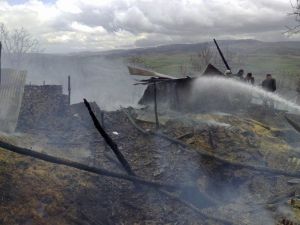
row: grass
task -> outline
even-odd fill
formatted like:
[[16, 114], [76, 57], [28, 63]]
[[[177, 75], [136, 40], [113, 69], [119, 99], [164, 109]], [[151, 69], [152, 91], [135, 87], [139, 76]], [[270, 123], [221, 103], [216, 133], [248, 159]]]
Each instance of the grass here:
[[248, 57], [247, 61], [247, 65], [246, 67], [253, 70], [254, 72], [259, 73], [272, 73], [278, 75], [300, 76], [300, 57], [298, 56], [292, 56], [270, 55], [253, 55]]
[[160, 73], [168, 74], [176, 76], [180, 76], [180, 67], [181, 65], [185, 65], [189, 63], [189, 58], [190, 56], [186, 54], [173, 54], [171, 55], [160, 54], [156, 55], [151, 55], [143, 56], [143, 57], [145, 61], [145, 66], [150, 68]]
[[[76, 194], [90, 185], [87, 178], [79, 171], [71, 168], [60, 166], [12, 153], [0, 148], [0, 224], [30, 224], [35, 225], [70, 224], [70, 218], [76, 218], [77, 214], [75, 205], [70, 204], [70, 199], [75, 199]], [[14, 144], [18, 143], [22, 146], [27, 144], [28, 138], [10, 137], [0, 134], [0, 140]]]
[[[263, 76], [267, 73], [271, 73], [276, 76], [280, 76], [292, 78], [293, 77], [300, 77], [300, 56], [292, 55], [263, 54], [252, 54], [245, 57], [244, 66], [236, 66], [244, 68], [246, 72], [251, 71], [254, 75], [259, 76]], [[181, 76], [181, 71], [180, 67], [183, 66], [190, 68], [191, 65], [190, 62], [191, 53], [183, 54], [185, 53], [180, 53], [176, 54], [156, 54], [146, 55], [142, 56], [145, 62], [144, 65], [147, 67], [152, 69], [157, 72], [177, 76]], [[233, 65], [233, 72], [237, 71], [240, 68], [235, 68]]]

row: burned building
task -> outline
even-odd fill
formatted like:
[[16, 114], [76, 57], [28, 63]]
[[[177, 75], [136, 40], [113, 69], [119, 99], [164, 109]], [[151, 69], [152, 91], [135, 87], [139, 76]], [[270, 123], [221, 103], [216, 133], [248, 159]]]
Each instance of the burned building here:
[[[155, 92], [156, 92], [157, 104], [161, 107], [165, 107], [173, 110], [182, 111], [196, 111], [213, 110], [217, 104], [219, 109], [229, 109], [231, 104], [228, 98], [224, 93], [218, 92], [213, 92], [213, 93], [205, 91], [200, 94], [194, 94], [194, 88], [199, 77], [226, 77], [223, 73], [211, 64], [210, 63], [201, 75], [194, 77], [187, 77], [181, 78], [167, 77], [158, 75], [153, 72], [152, 74], [146, 73], [142, 74], [149, 76], [155, 76], [159, 78], [152, 78], [148, 80], [142, 80], [142, 84], [147, 85], [144, 93], [139, 102], [139, 104], [144, 105], [149, 105], [153, 104]], [[141, 71], [136, 71], [130, 70], [131, 74], [137, 75], [137, 73], [141, 73]], [[205, 104], [205, 108], [201, 107]]]

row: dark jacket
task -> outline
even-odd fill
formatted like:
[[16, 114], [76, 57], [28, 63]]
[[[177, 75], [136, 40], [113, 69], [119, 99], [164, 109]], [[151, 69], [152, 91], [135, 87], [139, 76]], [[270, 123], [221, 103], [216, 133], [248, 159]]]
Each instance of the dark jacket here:
[[265, 79], [262, 83], [263, 90], [264, 89], [267, 91], [271, 92], [275, 92], [276, 90], [276, 80], [273, 78], [269, 79]]

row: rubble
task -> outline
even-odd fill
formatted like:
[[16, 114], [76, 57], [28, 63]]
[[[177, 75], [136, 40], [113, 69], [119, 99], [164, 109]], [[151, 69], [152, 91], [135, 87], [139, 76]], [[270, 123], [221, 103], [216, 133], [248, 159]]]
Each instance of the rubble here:
[[[97, 132], [85, 106], [81, 103], [69, 106], [64, 103], [62, 109], [59, 102], [64, 102], [64, 96], [60, 101], [52, 100], [59, 114], [52, 114], [44, 108], [31, 116], [34, 120], [28, 121], [27, 125], [20, 120], [20, 130], [24, 133], [20, 136], [1, 136], [1, 141], [43, 153], [39, 156], [49, 155], [74, 161], [78, 164], [95, 171], [104, 170], [119, 176], [128, 177], [122, 165], [107, 146], [117, 146], [130, 168], [132, 181], [140, 179], [151, 181], [155, 184], [179, 184], [182, 188], [171, 191], [163, 189], [141, 188], [129, 182], [90, 174], [62, 166], [54, 165], [34, 159], [1, 151], [0, 160], [4, 166], [0, 168], [1, 191], [2, 199], [0, 203], [0, 219], [8, 224], [22, 223], [39, 224], [186, 224], [250, 224], [248, 225], [300, 223], [300, 213], [296, 198], [299, 192], [299, 169], [300, 155], [296, 147], [298, 132], [287, 123], [280, 111], [276, 112], [276, 119], [270, 121], [266, 112], [259, 114], [254, 106], [248, 112], [224, 113], [159, 111], [160, 130], [156, 129], [154, 113], [150, 107], [138, 109], [129, 108], [111, 112], [102, 112], [95, 102], [90, 104], [96, 118], [103, 118], [101, 135]], [[100, 136], [106, 133], [111, 139], [108, 143]], [[48, 118], [39, 120], [35, 123], [36, 118]], [[21, 209], [20, 204], [26, 206]], [[15, 218], [9, 217], [13, 213]]]

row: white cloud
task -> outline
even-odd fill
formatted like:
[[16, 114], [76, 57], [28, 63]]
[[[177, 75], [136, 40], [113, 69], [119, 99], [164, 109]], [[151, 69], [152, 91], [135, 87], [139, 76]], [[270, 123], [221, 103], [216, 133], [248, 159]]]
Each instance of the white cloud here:
[[220, 38], [229, 37], [238, 39], [248, 37], [272, 40], [285, 40], [285, 36], [281, 34], [285, 26], [293, 22], [293, 18], [288, 17], [287, 13], [291, 10], [289, 1], [285, 0], [176, 0], [169, 1], [163, 0], [58, 0], [51, 4], [36, 0], [31, 0], [19, 5], [13, 5], [6, 1], [0, 0], [0, 22], [5, 23], [10, 29], [22, 26], [28, 30], [40, 40], [48, 51], [62, 51], [108, 49], [123, 47], [129, 48], [139, 46], [144, 46], [179, 42], [183, 43], [207, 40], [213, 37]]
[[70, 27], [74, 30], [79, 32], [88, 33], [107, 34], [107, 31], [101, 26], [91, 27], [83, 24], [76, 21], [75, 21], [71, 23]]

